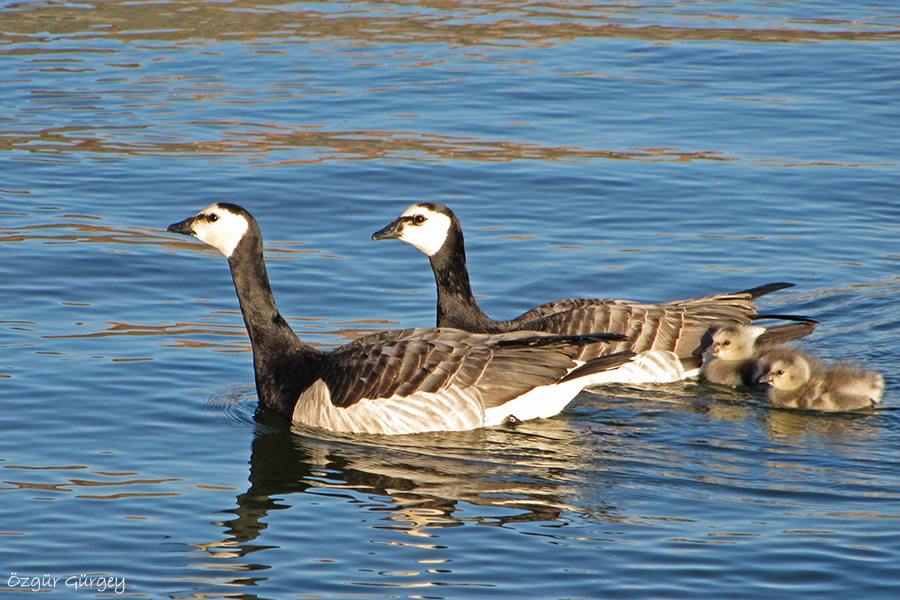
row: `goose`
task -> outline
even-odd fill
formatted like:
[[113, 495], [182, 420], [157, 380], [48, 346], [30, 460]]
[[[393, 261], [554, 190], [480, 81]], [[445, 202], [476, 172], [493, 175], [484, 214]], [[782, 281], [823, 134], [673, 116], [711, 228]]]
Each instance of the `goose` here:
[[253, 351], [256, 388], [260, 403], [299, 423], [339, 432], [400, 434], [447, 430], [463, 430], [554, 416], [585, 386], [581, 378], [631, 359], [628, 351], [578, 363], [573, 359], [582, 346], [623, 339], [618, 334], [552, 335], [540, 332], [515, 332], [508, 334], [477, 334], [446, 328], [424, 328], [386, 331], [368, 335], [326, 352], [301, 341], [277, 310], [264, 262], [262, 233], [257, 222], [246, 209], [231, 203], [215, 203], [194, 216], [169, 226], [167, 231], [192, 236], [219, 250], [228, 260], [238, 299]]
[[[748, 324], [758, 316], [753, 299], [794, 284], [774, 283], [739, 292], [658, 304], [641, 303], [624, 300], [587, 299], [567, 299], [541, 305], [511, 320], [496, 321], [487, 316], [479, 306], [472, 292], [467, 268], [462, 228], [456, 215], [442, 203], [423, 202], [412, 205], [389, 225], [372, 235], [373, 240], [398, 239], [410, 244], [429, 257], [437, 286], [437, 327], [452, 327], [476, 333], [493, 333], [523, 330], [533, 330], [556, 334], [569, 334], [605, 331], [626, 334], [629, 340], [602, 348], [584, 347], [577, 358], [585, 359], [605, 353], [630, 350], [637, 354], [635, 358], [616, 369], [609, 369], [596, 375], [593, 383], [660, 383], [676, 381], [698, 375], [704, 349], [709, 346], [713, 329], [726, 323]], [[810, 333], [799, 328], [793, 331], [797, 338]]]
[[760, 381], [770, 385], [767, 395], [771, 404], [776, 407], [826, 411], [848, 411], [871, 408], [880, 403], [884, 387], [884, 377], [875, 371], [865, 370], [850, 363], [842, 362], [826, 365], [796, 348], [781, 347], [772, 350], [765, 356]]
[[758, 380], [760, 363], [768, 351], [782, 343], [809, 334], [818, 324], [817, 320], [801, 317], [789, 317], [778, 315], [759, 315], [760, 318], [793, 318], [800, 322], [766, 328], [757, 326], [731, 323], [717, 327], [712, 336], [712, 342], [705, 352], [705, 356], [700, 371], [701, 379], [714, 384], [757, 388], [761, 385]]

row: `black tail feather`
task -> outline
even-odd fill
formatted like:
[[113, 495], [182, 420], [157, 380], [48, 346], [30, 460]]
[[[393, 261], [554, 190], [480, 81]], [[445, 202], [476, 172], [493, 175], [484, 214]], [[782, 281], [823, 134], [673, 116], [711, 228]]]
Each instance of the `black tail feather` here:
[[783, 289], [793, 287], [796, 285], [792, 283], [782, 282], [777, 282], [775, 283], [771, 283], [737, 292], [735, 294], [750, 294], [750, 299], [754, 300], [764, 295]]
[[582, 377], [616, 368], [632, 360], [636, 353], [629, 351], [624, 351], [599, 357], [592, 359], [570, 372], [557, 383], [561, 383]]
[[536, 335], [533, 337], [521, 337], [509, 339], [502, 339], [494, 343], [499, 347], [510, 346], [520, 346], [541, 347], [555, 345], [573, 345], [580, 346], [593, 344], [603, 342], [617, 342], [626, 341], [630, 338], [624, 335], [615, 333], [592, 333], [588, 334], [568, 335]]
[[752, 317], [752, 320], [761, 320], [765, 319], [780, 320], [796, 321], [796, 322], [813, 324], [813, 327], [819, 324], [819, 321], [810, 317], [795, 315], [772, 314], [766, 313], [760, 313]]

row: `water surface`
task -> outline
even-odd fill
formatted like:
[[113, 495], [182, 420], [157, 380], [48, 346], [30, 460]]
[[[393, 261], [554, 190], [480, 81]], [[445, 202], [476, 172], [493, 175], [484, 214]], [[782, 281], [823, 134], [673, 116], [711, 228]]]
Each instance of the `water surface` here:
[[[22, 581], [61, 597], [260, 598], [314, 597], [421, 598], [895, 598], [900, 553], [897, 288], [900, 218], [899, 11], [888, 5], [828, 2], [557, 3], [109, 2], [5, 2], [0, 7], [0, 421], [0, 590]], [[425, 257], [402, 243], [370, 242], [370, 235], [420, 199], [444, 202], [456, 211], [465, 227], [473, 285], [488, 315], [506, 319], [547, 300], [580, 296], [666, 301], [788, 280], [797, 286], [763, 299], [763, 309], [812, 315], [822, 321], [806, 347], [825, 360], [850, 359], [882, 372], [888, 382], [883, 409], [868, 414], [822, 415], [769, 409], [756, 398], [690, 383], [642, 388], [615, 386], [582, 393], [561, 416], [517, 428], [390, 438], [333, 435], [297, 427], [257, 407], [249, 347], [225, 261], [214, 250], [164, 230], [215, 201], [239, 202], [260, 220], [278, 306], [303, 339], [327, 348], [379, 328], [433, 324], [435, 293]]]

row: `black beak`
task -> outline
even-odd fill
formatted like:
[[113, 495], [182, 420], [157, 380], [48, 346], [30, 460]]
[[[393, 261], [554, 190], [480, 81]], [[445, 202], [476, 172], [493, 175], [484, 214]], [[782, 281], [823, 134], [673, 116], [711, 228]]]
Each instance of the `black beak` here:
[[167, 232], [176, 233], [187, 235], [193, 235], [194, 233], [192, 226], [194, 221], [194, 217], [192, 217], [171, 225], [167, 228]]
[[373, 234], [372, 235], [372, 240], [376, 241], [388, 239], [400, 239], [401, 232], [406, 219], [404, 217], [400, 217], [383, 229]]

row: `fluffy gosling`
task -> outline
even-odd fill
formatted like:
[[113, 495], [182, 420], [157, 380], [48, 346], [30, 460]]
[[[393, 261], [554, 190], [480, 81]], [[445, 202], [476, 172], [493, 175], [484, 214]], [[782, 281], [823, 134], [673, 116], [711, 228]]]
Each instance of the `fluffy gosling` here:
[[774, 407], [793, 408], [822, 411], [849, 411], [872, 408], [880, 402], [884, 387], [884, 380], [881, 374], [847, 363], [836, 363], [827, 365], [794, 348], [780, 347], [768, 351], [761, 363], [762, 371], [759, 381], [771, 384], [767, 394], [770, 402]]

